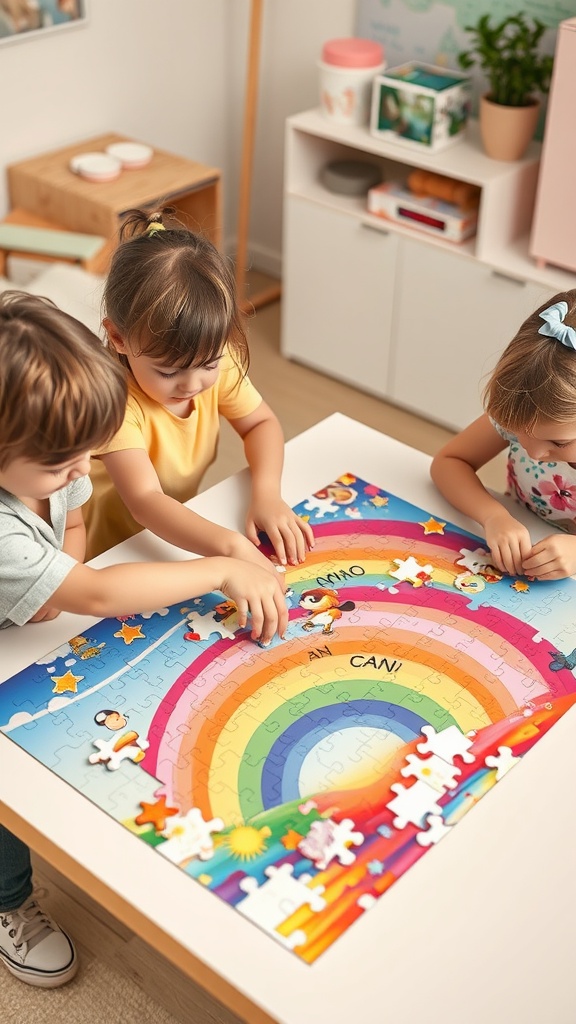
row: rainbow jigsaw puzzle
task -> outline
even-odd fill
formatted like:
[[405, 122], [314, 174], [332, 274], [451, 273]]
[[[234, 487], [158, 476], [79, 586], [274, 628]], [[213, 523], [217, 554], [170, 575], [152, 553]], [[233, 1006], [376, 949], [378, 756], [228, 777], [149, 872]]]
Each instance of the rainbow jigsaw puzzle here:
[[146, 615], [101, 621], [0, 686], [0, 723], [6, 735], [151, 847], [150, 856], [163, 856], [307, 963], [312, 963], [501, 780], [576, 701], [576, 582], [535, 583], [497, 573], [482, 540], [348, 472], [295, 507], [313, 525], [317, 544], [304, 563], [286, 573], [290, 623], [286, 637], [263, 650], [237, 627], [234, 605], [215, 593]]

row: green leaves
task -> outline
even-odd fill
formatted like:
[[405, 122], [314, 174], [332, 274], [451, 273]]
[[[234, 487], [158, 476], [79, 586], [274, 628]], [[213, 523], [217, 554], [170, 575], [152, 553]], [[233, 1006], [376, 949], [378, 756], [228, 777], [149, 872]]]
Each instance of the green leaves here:
[[546, 26], [538, 19], [528, 20], [520, 13], [492, 25], [488, 14], [483, 14], [474, 26], [466, 26], [465, 30], [471, 37], [472, 43], [471, 48], [459, 54], [459, 65], [466, 70], [478, 64], [488, 80], [490, 89], [489, 97], [493, 102], [510, 106], [528, 106], [534, 98], [534, 92], [546, 93], [549, 88], [553, 64], [553, 56], [539, 53], [538, 47]]

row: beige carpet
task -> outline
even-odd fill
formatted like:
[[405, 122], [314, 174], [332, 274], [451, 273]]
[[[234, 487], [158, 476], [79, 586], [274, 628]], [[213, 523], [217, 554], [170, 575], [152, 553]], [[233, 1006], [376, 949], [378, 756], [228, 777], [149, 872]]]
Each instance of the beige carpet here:
[[130, 979], [110, 967], [83, 947], [78, 947], [81, 963], [78, 975], [69, 985], [53, 990], [40, 990], [24, 984], [4, 970], [0, 977], [0, 989], [3, 1007], [1, 1020], [13, 1024], [149, 1024], [181, 1024], [178, 1020], [153, 1001]]

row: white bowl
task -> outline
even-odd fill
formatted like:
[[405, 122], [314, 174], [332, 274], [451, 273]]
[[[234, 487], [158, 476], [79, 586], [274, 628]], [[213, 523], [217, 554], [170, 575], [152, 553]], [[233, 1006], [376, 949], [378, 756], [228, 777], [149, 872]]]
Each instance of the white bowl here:
[[104, 182], [111, 181], [119, 177], [122, 167], [120, 160], [108, 154], [101, 152], [92, 152], [80, 154], [72, 158], [69, 165], [71, 170], [87, 180], [95, 182]]
[[137, 169], [145, 166], [151, 161], [153, 154], [153, 149], [146, 145], [138, 143], [128, 142], [122, 142], [109, 145], [106, 149], [106, 153], [119, 160], [124, 168], [129, 169]]

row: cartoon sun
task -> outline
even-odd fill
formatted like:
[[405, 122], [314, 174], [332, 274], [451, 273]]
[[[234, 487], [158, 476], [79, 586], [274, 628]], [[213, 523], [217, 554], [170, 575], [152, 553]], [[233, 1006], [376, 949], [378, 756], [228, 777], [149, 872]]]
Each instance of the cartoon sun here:
[[223, 844], [229, 847], [231, 855], [236, 858], [242, 860], [249, 860], [254, 858], [265, 851], [266, 847], [266, 840], [271, 834], [270, 829], [265, 826], [259, 829], [248, 825], [243, 825], [235, 828], [223, 839]]

